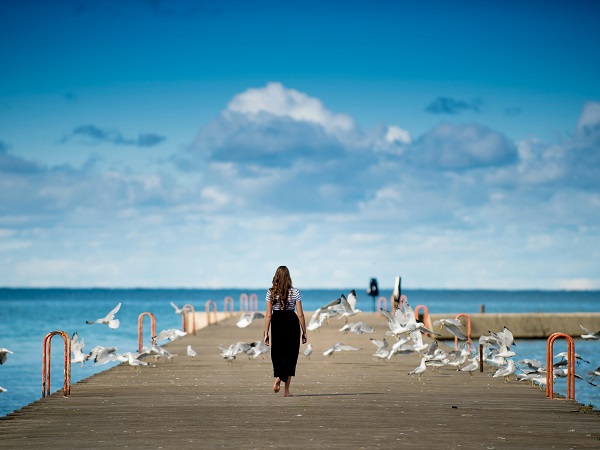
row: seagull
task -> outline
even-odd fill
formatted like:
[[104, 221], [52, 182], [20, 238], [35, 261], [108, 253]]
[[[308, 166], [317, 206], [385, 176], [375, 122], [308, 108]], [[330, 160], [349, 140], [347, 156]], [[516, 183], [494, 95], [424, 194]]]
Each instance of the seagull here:
[[468, 372], [471, 377], [473, 376], [473, 372], [477, 370], [479, 367], [478, 357], [476, 356], [472, 358], [471, 363], [459, 369], [461, 371], [463, 371]]
[[580, 323], [580, 327], [585, 331], [585, 334], [582, 334], [581, 337], [582, 339], [595, 340], [600, 340], [600, 331], [595, 332], [595, 333], [586, 328], [582, 325]]
[[170, 302], [171, 306], [175, 309], [175, 313], [178, 314], [182, 314], [190, 309], [189, 308], [189, 307], [180, 308], [175, 304], [171, 301]]
[[82, 352], [84, 345], [84, 337], [79, 340], [77, 332], [74, 332], [71, 339], [71, 347], [73, 356], [70, 363], [81, 363], [82, 368], [86, 360], [87, 355]]
[[519, 364], [523, 364], [524, 366], [520, 368], [521, 371], [527, 373], [533, 373], [546, 372], [542, 369], [543, 365], [542, 362], [539, 361], [535, 359], [525, 359], [517, 361]]
[[0, 393], [4, 392], [8, 392], [6, 391], [8, 390], [0, 386]]
[[221, 355], [230, 365], [232, 363], [238, 353], [245, 352], [251, 349], [251, 345], [244, 342], [239, 342], [230, 345], [227, 349], [219, 346], [219, 347], [222, 350]]
[[[568, 352], [561, 352], [557, 354], [553, 357], [556, 358], [561, 357], [563, 362], [567, 363], [568, 361]], [[589, 364], [590, 364], [590, 361], [584, 359], [577, 353], [574, 354], [577, 363], [578, 362], [585, 362]]]
[[0, 348], [0, 365], [2, 365], [6, 362], [7, 358], [7, 354], [13, 354], [13, 352], [5, 348]]
[[515, 373], [516, 367], [515, 363], [511, 358], [510, 360], [509, 358], [507, 367], [502, 367], [497, 370], [494, 374], [493, 377], [499, 377], [497, 378], [503, 377], [506, 383], [510, 381], [510, 376]]
[[317, 329], [323, 325], [327, 321], [328, 317], [328, 312], [323, 310], [323, 308], [318, 308], [313, 315], [308, 323], [307, 328], [309, 331], [313, 331]]
[[358, 350], [360, 349], [341, 343], [336, 343], [331, 347], [324, 351], [323, 354], [325, 356], [333, 356], [333, 352], [348, 351]]
[[384, 338], [383, 340], [373, 339], [375, 338], [370, 338], [371, 342], [377, 347], [377, 350], [372, 355], [383, 359], [388, 357], [390, 352], [388, 349], [388, 341]]
[[252, 312], [244, 312], [236, 324], [239, 328], [244, 328], [248, 326], [256, 319], [264, 318], [264, 315], [259, 312], [256, 311]]
[[417, 374], [420, 381], [421, 374], [425, 372], [426, 370], [426, 362], [425, 358], [421, 358], [421, 361], [419, 366], [408, 373], [408, 375], [410, 375]]
[[410, 344], [411, 338], [409, 337], [403, 337], [393, 344], [389, 352], [388, 359], [397, 354], [402, 355], [410, 354], [415, 352], [414, 347]]
[[310, 358], [311, 353], [312, 355], [313, 349], [312, 344], [310, 343], [308, 343], [307, 347], [304, 351], [303, 353], [309, 360]]
[[166, 329], [168, 330], [163, 330], [159, 332], [157, 336], [153, 337], [155, 338], [155, 342], [159, 342], [165, 340], [173, 341], [187, 335], [187, 333], [183, 331], [176, 329]]
[[270, 347], [268, 347], [262, 340], [260, 341], [256, 341], [250, 344], [251, 348], [252, 351], [249, 353], [253, 358], [257, 358], [258, 356], [262, 356], [270, 351]]
[[93, 360], [95, 365], [99, 365], [114, 361], [117, 359], [115, 356], [117, 349], [116, 347], [111, 347], [95, 346], [90, 352], [86, 358], [86, 360]]
[[343, 309], [343, 313], [341, 314], [340, 318], [344, 317], [347, 324], [348, 318], [349, 317], [357, 314], [362, 311], [356, 307], [356, 302], [357, 302], [355, 290], [351, 290], [347, 299], [342, 293], [340, 299], [340, 303]]
[[119, 301], [118, 305], [105, 316], [94, 321], [86, 321], [86, 323], [91, 325], [95, 323], [106, 324], [112, 329], [118, 328], [120, 323], [119, 320], [114, 318], [116, 313], [118, 312], [121, 306], [121, 304]]
[[134, 355], [130, 351], [122, 355], [118, 355], [120, 356], [119, 360], [122, 360], [132, 366], [144, 366], [148, 365], [148, 362], [140, 360]]
[[464, 332], [461, 328], [462, 324], [459, 319], [440, 319], [433, 323], [434, 327], [439, 325], [440, 331], [444, 327], [454, 336], [461, 340], [466, 340], [468, 339]]
[[375, 329], [367, 325], [362, 322], [358, 322], [356, 323], [348, 323], [343, 326], [339, 331], [343, 331], [346, 335], [348, 332], [352, 332], [356, 334], [373, 333]]
[[193, 357], [197, 356], [197, 354], [195, 350], [193, 349], [191, 345], [188, 345], [187, 348], [187, 356]]
[[600, 366], [597, 367], [597, 368], [592, 371], [588, 372], [587, 375], [591, 377], [591, 381], [594, 381], [596, 377], [600, 376]]
[[144, 346], [142, 349], [142, 353], [138, 354], [138, 359], [144, 356], [150, 356], [150, 355], [154, 356], [155, 362], [160, 356], [169, 360], [172, 360], [175, 355], [172, 354], [164, 348], [154, 345], [149, 348]]

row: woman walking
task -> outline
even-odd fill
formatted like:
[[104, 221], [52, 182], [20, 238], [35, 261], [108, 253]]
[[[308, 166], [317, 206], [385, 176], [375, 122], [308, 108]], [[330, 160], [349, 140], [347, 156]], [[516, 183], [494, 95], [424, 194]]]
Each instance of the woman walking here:
[[300, 291], [292, 286], [291, 277], [287, 266], [281, 266], [276, 270], [272, 283], [272, 287], [266, 292], [266, 306], [264, 340], [265, 345], [270, 345], [269, 331], [270, 327], [273, 336], [271, 354], [275, 382], [273, 389], [276, 393], [280, 391], [280, 382], [284, 381], [284, 397], [292, 396], [289, 390], [292, 376], [294, 376], [300, 347], [300, 328], [302, 332], [301, 340], [303, 344], [307, 342], [306, 327], [305, 320], [302, 308]]

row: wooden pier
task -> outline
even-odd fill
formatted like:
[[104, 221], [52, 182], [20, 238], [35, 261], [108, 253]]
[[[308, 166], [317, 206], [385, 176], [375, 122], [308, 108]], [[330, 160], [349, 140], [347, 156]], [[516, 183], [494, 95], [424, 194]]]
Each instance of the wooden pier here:
[[[600, 448], [600, 416], [572, 400], [545, 398], [545, 392], [526, 383], [492, 378], [495, 369], [486, 366], [483, 373], [475, 372], [474, 376], [445, 367], [435, 371], [430, 368], [419, 378], [407, 374], [420, 363], [417, 355], [397, 356], [384, 362], [371, 356], [375, 349], [369, 338], [383, 338], [388, 325], [374, 313], [362, 314], [354, 321], [362, 320], [377, 329], [374, 334], [344, 334], [338, 331], [344, 322], [335, 319], [308, 337], [315, 350], [309, 360], [301, 354], [291, 390], [295, 397], [284, 398], [283, 391], [274, 394], [271, 363], [269, 357], [252, 359], [241, 353], [231, 365], [221, 358], [218, 346], [226, 347], [238, 341], [250, 342], [262, 339], [263, 323], [261, 319], [243, 330], [235, 326], [238, 314], [167, 345], [169, 351], [178, 355], [171, 361], [147, 359], [151, 366], [135, 367], [123, 364], [73, 385], [69, 398], [57, 392], [0, 419], [0, 448], [104, 448], [117, 447], [140, 448], [384, 448], [537, 449]], [[323, 356], [323, 351], [338, 341], [362, 350], [335, 353], [333, 357]], [[193, 358], [185, 355], [189, 343], [199, 354]], [[62, 384], [58, 374], [52, 374], [56, 389]]]

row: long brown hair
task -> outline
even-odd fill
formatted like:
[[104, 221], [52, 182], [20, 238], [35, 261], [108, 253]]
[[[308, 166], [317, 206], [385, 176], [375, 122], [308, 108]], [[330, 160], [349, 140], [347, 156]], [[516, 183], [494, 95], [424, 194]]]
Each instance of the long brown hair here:
[[292, 287], [292, 280], [288, 268], [285, 266], [279, 266], [276, 271], [272, 283], [272, 287], [269, 289], [271, 300], [274, 304], [275, 300], [279, 305], [281, 309], [285, 309], [288, 297], [289, 291]]

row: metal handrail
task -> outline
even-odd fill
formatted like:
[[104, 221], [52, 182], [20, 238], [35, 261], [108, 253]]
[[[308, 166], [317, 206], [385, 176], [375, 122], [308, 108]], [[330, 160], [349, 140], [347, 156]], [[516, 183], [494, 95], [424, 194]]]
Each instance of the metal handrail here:
[[211, 320], [210, 309], [212, 306], [212, 311], [214, 314], [214, 321], [215, 325], [218, 321], [217, 314], [217, 305], [215, 301], [213, 300], [208, 300], [205, 305], [207, 321], [207, 325], [211, 325]]
[[187, 304], [182, 307], [182, 331], [187, 332], [187, 315], [190, 311], [192, 314], [192, 334], [196, 336], [196, 323], [195, 310], [192, 304]]
[[546, 358], [546, 397], [554, 398], [554, 394], [553, 390], [554, 386], [553, 365], [554, 356], [553, 351], [554, 341], [558, 338], [565, 338], [568, 345], [567, 355], [568, 353], [567, 392], [567, 398], [575, 400], [575, 347], [573, 338], [567, 334], [563, 333], [554, 333], [547, 339]]
[[[418, 306], [414, 308], [414, 313], [416, 318], [418, 318], [418, 312], [422, 309], [424, 310], [423, 319], [423, 324], [425, 324], [425, 326], [431, 330], [433, 329], [427, 306], [423, 305], [416, 305]], [[428, 336], [431, 335], [428, 333], [424, 333]]]
[[42, 369], [42, 398], [50, 394], [50, 383], [51, 361], [51, 340], [54, 335], [60, 335], [64, 341], [64, 373], [63, 396], [66, 397], [70, 395], [71, 375], [71, 338], [65, 331], [54, 331], [49, 333], [44, 337], [43, 342]]
[[377, 317], [381, 317], [381, 310], [382, 306], [381, 306], [383, 303], [383, 309], [386, 309], [387, 311], [387, 298], [382, 296], [380, 296], [377, 300], [376, 304], [377, 312]]
[[[459, 319], [461, 317], [466, 317], [467, 319], [467, 341], [469, 353], [471, 349], [471, 319], [469, 315], [464, 313], [461, 313], [456, 316], [456, 319]], [[454, 348], [458, 350], [458, 337], [455, 336], [455, 344]]]
[[244, 312], [248, 311], [249, 299], [247, 294], [246, 293], [242, 293], [240, 296], [239, 301], [239, 310], [240, 312]]
[[250, 311], [258, 311], [258, 298], [257, 294], [253, 293], [249, 295], [249, 303]]
[[232, 297], [228, 296], [224, 298], [224, 303], [223, 308], [225, 313], [229, 311], [229, 316], [233, 316], [234, 314], [234, 301]]
[[148, 312], [144, 312], [139, 315], [138, 320], [138, 353], [142, 353], [143, 345], [143, 319], [146, 315], [150, 317], [151, 329], [151, 345], [156, 345], [156, 318], [153, 313]]

